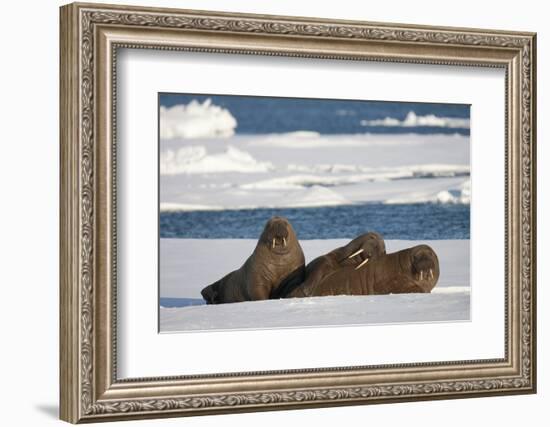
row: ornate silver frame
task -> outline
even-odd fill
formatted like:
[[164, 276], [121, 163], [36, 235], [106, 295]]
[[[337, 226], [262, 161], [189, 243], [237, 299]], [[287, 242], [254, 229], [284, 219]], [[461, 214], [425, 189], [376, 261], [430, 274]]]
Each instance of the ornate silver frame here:
[[[74, 423], [81, 422], [298, 408], [527, 393], [536, 391], [536, 273], [535, 68], [536, 36], [532, 33], [433, 27], [195, 11], [88, 4], [73, 4], [61, 7], [60, 135], [61, 139], [60, 298], [60, 349], [61, 419]], [[116, 195], [115, 116], [116, 54], [118, 47], [160, 49], [359, 60], [501, 67], [506, 70], [506, 176], [506, 230], [506, 290], [505, 355], [503, 359], [301, 370], [118, 380], [116, 374]]]

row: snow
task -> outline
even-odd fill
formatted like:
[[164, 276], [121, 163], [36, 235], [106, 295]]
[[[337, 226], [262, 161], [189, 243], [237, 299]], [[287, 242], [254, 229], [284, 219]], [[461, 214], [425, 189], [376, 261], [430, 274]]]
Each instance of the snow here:
[[423, 203], [427, 202], [449, 204], [470, 204], [471, 188], [471, 180], [469, 179], [457, 185], [452, 185], [446, 190], [442, 190], [433, 196], [433, 192], [424, 193], [420, 192], [410, 192], [405, 197], [391, 198], [388, 199], [384, 202], [388, 204], [411, 203]]
[[164, 212], [170, 212], [193, 211], [203, 211], [224, 210], [223, 206], [215, 205], [188, 204], [184, 203], [160, 203], [160, 210]]
[[[205, 306], [200, 293], [201, 289], [234, 269], [239, 268], [255, 247], [257, 241], [250, 239], [160, 239], [160, 298], [185, 298], [190, 306], [175, 308], [160, 308], [160, 332], [232, 329], [246, 329], [364, 324], [381, 324], [411, 322], [463, 321], [470, 319], [470, 260], [469, 240], [439, 240], [422, 242], [398, 240], [386, 241], [388, 251], [392, 252], [421, 243], [428, 243], [438, 252], [441, 274], [439, 282], [431, 294], [412, 294], [373, 296], [343, 296], [259, 301]], [[344, 239], [325, 240], [302, 240], [301, 244], [308, 261], [348, 241]]]
[[459, 118], [441, 117], [432, 114], [421, 116], [416, 115], [413, 111], [409, 111], [405, 119], [401, 121], [395, 118], [387, 117], [383, 119], [367, 120], [361, 120], [361, 125], [366, 126], [402, 127], [431, 127], [454, 128], [470, 129], [470, 119]]
[[470, 203], [470, 178], [469, 137], [460, 135], [440, 135], [396, 134], [320, 135], [316, 132], [300, 131], [284, 134], [262, 135], [236, 135], [227, 138], [179, 139], [161, 140], [160, 165], [160, 194], [161, 210], [221, 209], [274, 208], [304, 206], [329, 206], [373, 202], [396, 203]]
[[226, 149], [223, 153], [209, 155], [205, 146], [195, 146], [191, 145], [180, 148], [176, 151], [172, 150], [166, 150], [161, 152], [160, 157], [160, 171], [161, 175], [171, 175], [184, 173], [189, 174], [219, 173], [232, 172], [248, 173], [257, 172], [266, 172], [273, 169], [273, 165], [269, 162], [259, 162], [248, 153], [230, 145]]
[[[385, 296], [336, 296], [272, 300], [211, 306], [192, 306], [184, 308], [161, 308], [161, 332], [174, 332], [186, 330], [234, 329], [329, 326], [348, 325], [383, 324], [399, 322], [429, 322], [466, 320], [464, 307], [469, 305], [469, 293], [457, 293], [455, 294], [436, 294], [432, 295], [412, 294]], [[399, 320], [388, 315], [399, 315]]]
[[233, 135], [237, 124], [236, 120], [227, 109], [212, 104], [210, 99], [206, 99], [203, 103], [193, 100], [188, 105], [175, 105], [171, 107], [160, 106], [160, 135], [162, 139], [187, 138], [226, 137]]
[[[337, 165], [317, 165], [309, 169], [318, 173], [316, 174], [292, 175], [264, 180], [240, 185], [240, 188], [249, 189], [277, 189], [300, 188], [307, 187], [312, 185], [337, 186], [343, 185], [356, 184], [367, 181], [382, 181], [412, 178], [451, 177], [470, 173], [468, 165], [422, 165], [397, 168], [371, 168], [355, 166]], [[307, 167], [293, 165], [289, 165], [288, 170], [308, 171]], [[354, 172], [359, 171], [365, 172], [360, 174], [332, 175], [332, 173], [345, 172]], [[326, 174], [320, 175], [323, 172], [329, 172]]]

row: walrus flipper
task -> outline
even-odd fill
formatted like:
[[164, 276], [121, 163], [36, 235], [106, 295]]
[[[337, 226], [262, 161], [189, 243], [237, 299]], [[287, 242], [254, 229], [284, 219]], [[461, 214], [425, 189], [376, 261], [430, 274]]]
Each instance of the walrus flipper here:
[[232, 272], [219, 280], [207, 286], [201, 290], [201, 294], [203, 298], [206, 302], [206, 304], [218, 304], [222, 302], [221, 299], [221, 287], [228, 277]]

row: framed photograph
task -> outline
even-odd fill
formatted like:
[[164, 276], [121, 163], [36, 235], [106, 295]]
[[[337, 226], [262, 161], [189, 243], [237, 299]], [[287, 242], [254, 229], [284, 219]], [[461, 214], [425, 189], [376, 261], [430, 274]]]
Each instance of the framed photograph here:
[[536, 392], [536, 312], [535, 33], [526, 33], [103, 5], [73, 4], [61, 7], [61, 214], [60, 353], [61, 419], [74, 423], [84, 422], [527, 393]]

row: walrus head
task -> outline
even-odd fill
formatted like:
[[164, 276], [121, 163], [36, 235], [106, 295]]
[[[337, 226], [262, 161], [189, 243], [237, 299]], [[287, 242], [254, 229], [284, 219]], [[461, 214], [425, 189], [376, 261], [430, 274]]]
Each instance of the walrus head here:
[[260, 237], [258, 244], [267, 248], [273, 253], [281, 255], [288, 253], [297, 242], [297, 238], [293, 228], [288, 220], [284, 217], [274, 216], [268, 220]]
[[414, 278], [423, 292], [428, 293], [435, 287], [439, 277], [439, 263], [438, 258], [434, 250], [429, 245], [420, 245], [415, 247], [411, 248], [410, 254], [411, 270]]
[[348, 259], [352, 259], [357, 264], [356, 269], [360, 269], [362, 267], [371, 259], [375, 259], [386, 254], [386, 250], [384, 241], [381, 235], [375, 232], [369, 232], [359, 236], [354, 239], [344, 247], [343, 255], [340, 263], [344, 262]]

